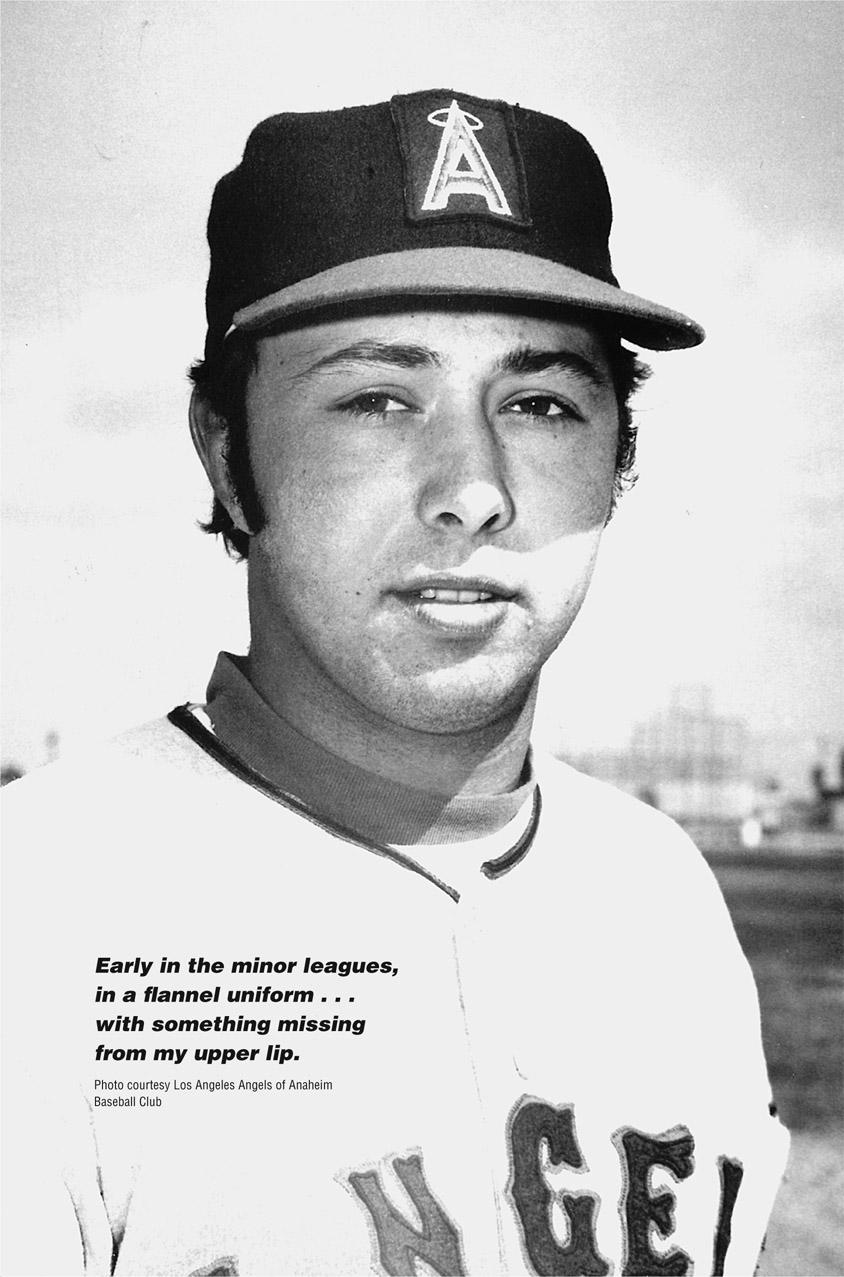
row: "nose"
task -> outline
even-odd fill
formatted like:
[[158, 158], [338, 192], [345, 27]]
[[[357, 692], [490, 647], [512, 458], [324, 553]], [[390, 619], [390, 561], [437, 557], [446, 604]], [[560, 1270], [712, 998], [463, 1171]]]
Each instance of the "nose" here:
[[501, 443], [483, 412], [479, 409], [473, 412], [453, 412], [432, 423], [431, 433], [426, 440], [423, 467], [424, 480], [419, 499], [419, 515], [424, 524], [434, 529], [459, 528], [469, 535], [502, 531], [514, 521], [515, 509], [506, 474], [506, 457]]

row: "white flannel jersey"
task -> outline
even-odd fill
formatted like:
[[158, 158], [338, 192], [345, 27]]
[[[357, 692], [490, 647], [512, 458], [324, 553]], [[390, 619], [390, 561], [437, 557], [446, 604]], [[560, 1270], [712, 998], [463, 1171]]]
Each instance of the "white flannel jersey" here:
[[[16, 1057], [6, 1081], [6, 1274], [283, 1277], [287, 1274], [753, 1274], [786, 1156], [787, 1134], [772, 1115], [754, 983], [713, 876], [695, 847], [667, 817], [551, 759], [536, 762], [541, 809], [534, 837], [523, 837], [527, 812], [497, 836], [448, 848], [378, 848], [328, 828], [240, 776], [169, 720], [161, 719], [75, 761], [62, 762], [11, 787], [6, 805], [6, 1043]], [[211, 990], [212, 1001], [184, 1004], [158, 1000], [161, 990]], [[280, 966], [262, 975], [231, 968], [257, 958]], [[144, 1051], [143, 1058], [96, 1058], [97, 1048]], [[223, 964], [220, 971], [187, 972], [190, 957]], [[260, 1003], [229, 999], [254, 989], [270, 990]], [[115, 1002], [95, 1001], [97, 987], [117, 993]], [[226, 1028], [243, 1015], [255, 1028]], [[345, 962], [374, 966], [341, 974]]]

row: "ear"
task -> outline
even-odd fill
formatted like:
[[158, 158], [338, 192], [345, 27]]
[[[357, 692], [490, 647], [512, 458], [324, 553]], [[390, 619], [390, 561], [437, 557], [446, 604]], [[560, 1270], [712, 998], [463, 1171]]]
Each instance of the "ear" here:
[[193, 443], [216, 497], [225, 508], [236, 528], [248, 534], [250, 530], [231, 484], [226, 455], [228, 432], [225, 420], [212, 410], [198, 388], [194, 388], [189, 406], [189, 422]]

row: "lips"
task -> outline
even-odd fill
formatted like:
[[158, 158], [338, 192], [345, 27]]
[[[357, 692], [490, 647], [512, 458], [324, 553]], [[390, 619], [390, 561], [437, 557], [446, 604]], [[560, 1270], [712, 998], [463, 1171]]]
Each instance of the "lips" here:
[[470, 589], [446, 589], [430, 587], [417, 592], [420, 599], [452, 604], [471, 604], [490, 601], [496, 596], [492, 593], [487, 591]]
[[395, 590], [398, 595], [448, 605], [473, 605], [498, 601], [511, 601], [517, 593], [502, 582], [486, 578], [436, 577], [420, 577]]
[[480, 638], [499, 628], [506, 619], [510, 604], [516, 599], [516, 593], [502, 582], [486, 578], [449, 576], [421, 576], [394, 591], [395, 596], [405, 605], [410, 616], [426, 625], [455, 638]]

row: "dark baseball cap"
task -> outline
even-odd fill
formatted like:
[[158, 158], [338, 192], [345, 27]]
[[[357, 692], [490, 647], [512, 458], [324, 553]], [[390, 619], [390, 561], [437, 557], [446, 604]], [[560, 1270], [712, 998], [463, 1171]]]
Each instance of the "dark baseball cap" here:
[[263, 121], [250, 133], [241, 164], [216, 184], [208, 224], [211, 264], [206, 299], [208, 326], [206, 357], [216, 351], [232, 329], [252, 330], [340, 305], [390, 298], [479, 298], [546, 303], [608, 320], [621, 337], [651, 350], [693, 347], [704, 339], [703, 329], [685, 315], [620, 289], [612, 270], [608, 241], [612, 219], [610, 195], [599, 160], [583, 135], [559, 119], [521, 107], [443, 89], [396, 96], [390, 102], [314, 113], [282, 113]]

